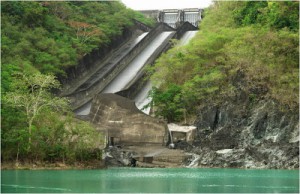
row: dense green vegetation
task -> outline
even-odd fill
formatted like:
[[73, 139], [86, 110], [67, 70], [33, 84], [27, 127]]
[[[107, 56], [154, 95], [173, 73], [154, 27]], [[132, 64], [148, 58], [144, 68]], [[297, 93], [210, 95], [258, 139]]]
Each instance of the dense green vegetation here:
[[96, 159], [100, 157], [99, 146], [103, 140], [93, 126], [73, 118], [67, 99], [55, 97], [54, 93], [60, 88], [55, 76], [66, 76], [65, 71], [68, 68], [77, 64], [79, 60], [94, 49], [110, 44], [111, 40], [122, 33], [125, 28], [132, 27], [135, 18], [152, 26], [153, 21], [147, 20], [140, 14], [127, 8], [119, 2], [75, 1], [64, 2], [60, 1], [37, 2], [21, 1], [7, 1], [1, 3], [1, 88], [2, 92], [1, 111], [1, 161], [14, 160], [66, 161], [70, 162], [86, 160], [92, 158]]
[[150, 70], [152, 80], [160, 86], [151, 92], [156, 108], [156, 114], [165, 118], [169, 121], [181, 121], [186, 117], [192, 117], [197, 109], [209, 104], [213, 105], [223, 103], [228, 100], [233, 99], [243, 91], [252, 103], [263, 98], [276, 100], [280, 106], [294, 110], [298, 108], [299, 80], [298, 76], [299, 52], [298, 22], [299, 16], [299, 2], [292, 2], [288, 1], [282, 2], [253, 1], [243, 2], [224, 2], [216, 1], [213, 6], [206, 10], [205, 17], [200, 25], [200, 31], [192, 41], [186, 46], [175, 46], [160, 58]]
[[51, 92], [51, 90], [59, 88], [59, 84], [53, 75], [45, 75], [38, 73], [29, 75], [27, 74], [17, 73], [12, 76], [12, 81], [10, 85], [10, 92], [6, 92], [2, 97], [2, 105], [1, 112], [2, 116], [1, 141], [1, 154], [2, 160], [14, 160], [18, 161], [26, 159], [30, 161], [32, 159], [41, 161], [45, 160], [50, 161], [68, 161], [66, 162], [82, 161], [91, 158], [95, 159], [100, 157], [101, 150], [97, 149], [102, 141], [101, 136], [92, 126], [84, 122], [80, 121], [73, 118], [69, 108], [67, 99], [54, 96]]
[[96, 48], [109, 44], [112, 38], [121, 34], [123, 29], [133, 25], [133, 19], [138, 19], [144, 22], [149, 21], [144, 18], [138, 13], [126, 8], [118, 2], [78, 2], [74, 1], [64, 2], [54, 2], [1, 2], [1, 9], [2, 35], [1, 37], [2, 71], [9, 71], [10, 65], [20, 67], [23, 69], [36, 69], [44, 73], [50, 73], [58, 75], [64, 75], [67, 68], [76, 65], [78, 60], [91, 51]]

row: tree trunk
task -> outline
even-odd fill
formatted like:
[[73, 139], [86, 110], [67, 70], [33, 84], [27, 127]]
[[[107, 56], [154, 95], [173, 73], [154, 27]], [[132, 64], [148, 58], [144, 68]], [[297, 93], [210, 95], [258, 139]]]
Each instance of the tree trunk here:
[[15, 166], [18, 167], [19, 165], [19, 142], [17, 148], [17, 153]]
[[28, 144], [27, 151], [30, 152], [31, 151], [32, 137], [32, 120], [33, 119], [29, 120], [28, 133], [29, 137], [28, 138]]

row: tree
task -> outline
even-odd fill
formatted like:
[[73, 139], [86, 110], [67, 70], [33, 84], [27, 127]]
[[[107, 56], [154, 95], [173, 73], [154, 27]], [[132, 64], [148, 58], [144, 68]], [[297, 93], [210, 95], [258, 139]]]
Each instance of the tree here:
[[[169, 86], [169, 88], [165, 91], [163, 91], [157, 88], [153, 88], [151, 93], [150, 94], [153, 100], [154, 104], [156, 108], [156, 115], [164, 117], [168, 122], [180, 121], [183, 117], [184, 116], [185, 106], [181, 91], [182, 90], [180, 86], [173, 84]], [[151, 103], [147, 105], [148, 106], [152, 105], [151, 104]]]
[[90, 39], [90, 38], [94, 36], [98, 36], [102, 34], [102, 33], [96, 26], [83, 22], [74, 21], [70, 21], [69, 24], [70, 26], [76, 30], [76, 37], [78, 40], [79, 38], [81, 42], [84, 43]]
[[43, 110], [48, 109], [59, 111], [60, 110], [66, 110], [68, 107], [68, 100], [64, 98], [56, 97], [50, 92], [53, 89], [58, 89], [60, 84], [53, 75], [45, 75], [38, 73], [32, 75], [19, 73], [15, 75], [14, 80], [10, 86], [15, 90], [11, 90], [11, 92], [7, 92], [3, 97], [3, 102], [16, 108], [21, 109], [25, 113], [26, 117], [27, 126], [28, 132], [28, 152], [30, 152], [31, 140], [32, 135], [33, 123], [36, 118]]

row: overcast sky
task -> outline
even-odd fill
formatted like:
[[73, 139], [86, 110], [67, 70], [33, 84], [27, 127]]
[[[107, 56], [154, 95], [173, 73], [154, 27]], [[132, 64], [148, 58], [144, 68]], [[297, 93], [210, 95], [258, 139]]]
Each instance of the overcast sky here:
[[205, 8], [209, 6], [212, 2], [212, 0], [121, 0], [126, 6], [132, 9], [137, 10], [146, 10], [159, 9], [157, 10], [166, 9], [173, 9], [192, 8]]

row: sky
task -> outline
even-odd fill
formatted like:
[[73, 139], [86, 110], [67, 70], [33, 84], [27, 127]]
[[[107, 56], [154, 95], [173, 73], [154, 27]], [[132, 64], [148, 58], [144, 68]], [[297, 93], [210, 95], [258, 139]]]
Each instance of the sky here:
[[193, 8], [205, 8], [209, 6], [212, 2], [212, 0], [121, 0], [126, 6], [132, 9], [137, 10], [153, 10], [170, 9], [174, 9]]

